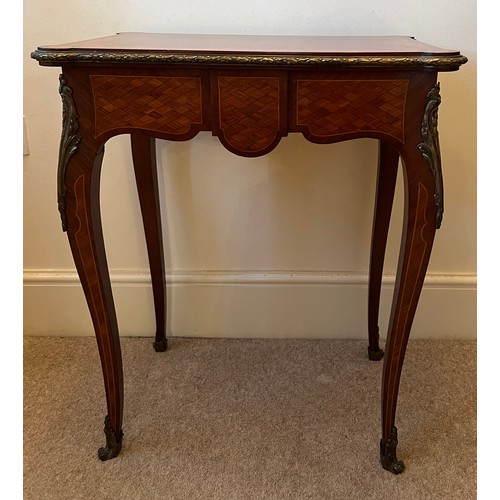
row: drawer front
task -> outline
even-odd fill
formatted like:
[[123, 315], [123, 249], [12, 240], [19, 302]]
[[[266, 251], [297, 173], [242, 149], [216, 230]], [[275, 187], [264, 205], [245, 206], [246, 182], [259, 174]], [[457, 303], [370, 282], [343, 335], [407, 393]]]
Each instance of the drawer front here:
[[286, 110], [287, 105], [286, 96], [286, 75], [258, 76], [250, 74], [246, 75], [216, 72], [212, 76], [213, 100], [213, 132], [230, 151], [243, 156], [258, 156], [264, 154], [272, 149], [286, 132], [287, 115]]
[[127, 129], [141, 129], [176, 136], [182, 136], [190, 133], [193, 127], [199, 129], [205, 120], [203, 114], [202, 77], [180, 76], [158, 76], [110, 75], [90, 75], [94, 102], [95, 118], [95, 137], [114, 130]]
[[346, 134], [381, 133], [389, 135], [404, 143], [404, 124], [406, 96], [408, 88], [409, 80], [366, 80], [302, 79], [297, 78], [295, 82], [295, 123], [291, 124], [295, 130], [300, 130], [322, 142], [327, 142], [328, 138]]

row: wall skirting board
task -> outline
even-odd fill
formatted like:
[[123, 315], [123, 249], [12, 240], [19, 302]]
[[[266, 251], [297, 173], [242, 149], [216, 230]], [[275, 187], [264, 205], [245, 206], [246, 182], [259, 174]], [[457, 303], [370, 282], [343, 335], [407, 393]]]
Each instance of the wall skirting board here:
[[[176, 271], [168, 273], [168, 335], [184, 337], [259, 338], [316, 338], [367, 339], [367, 274], [356, 273], [276, 271]], [[81, 336], [93, 335], [92, 325], [76, 271], [31, 269], [24, 272], [24, 335]], [[443, 339], [476, 339], [476, 276], [472, 274], [431, 274], [426, 277], [412, 331], [412, 338]], [[121, 336], [154, 336], [154, 314], [150, 278], [146, 271], [111, 271], [111, 278]], [[395, 276], [385, 276], [383, 282], [380, 319], [379, 323], [381, 338], [385, 338], [388, 322]]]

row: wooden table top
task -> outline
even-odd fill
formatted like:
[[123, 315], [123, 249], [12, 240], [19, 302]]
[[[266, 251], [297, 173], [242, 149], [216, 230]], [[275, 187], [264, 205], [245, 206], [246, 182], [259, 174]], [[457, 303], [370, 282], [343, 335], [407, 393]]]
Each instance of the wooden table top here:
[[365, 65], [410, 65], [439, 66], [443, 68], [456, 69], [468, 60], [457, 51], [439, 48], [418, 41], [408, 36], [317, 36], [178, 34], [127, 32], [110, 36], [58, 45], [42, 45], [31, 56], [42, 64], [61, 62], [172, 62], [176, 63], [197, 62], [224, 64], [230, 63], [295, 64]]
[[348, 55], [356, 54], [373, 55], [389, 54], [448, 55], [459, 55], [457, 51], [441, 49], [421, 42], [406, 36], [298, 36], [232, 35], [184, 34], [125, 32], [110, 36], [58, 45], [50, 45], [39, 47], [46, 50], [104, 50], [188, 52], [251, 53]]

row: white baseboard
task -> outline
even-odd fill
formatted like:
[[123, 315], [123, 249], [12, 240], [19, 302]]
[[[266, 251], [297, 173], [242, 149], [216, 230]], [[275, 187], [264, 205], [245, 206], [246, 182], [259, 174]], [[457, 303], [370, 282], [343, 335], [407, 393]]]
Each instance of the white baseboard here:
[[[172, 336], [203, 337], [276, 338], [313, 338], [366, 339], [367, 291], [368, 275], [359, 273], [247, 271], [226, 272], [212, 271], [168, 272], [168, 334]], [[56, 270], [25, 270], [24, 275], [24, 335], [88, 336], [94, 334], [83, 293], [76, 272]], [[412, 338], [442, 338], [476, 339], [476, 276], [469, 274], [431, 274], [426, 277], [412, 331]], [[153, 336], [155, 327], [153, 305], [149, 274], [143, 271], [113, 271], [111, 277], [121, 336]], [[385, 276], [383, 282], [379, 325], [381, 337], [385, 337], [392, 298], [394, 276]]]

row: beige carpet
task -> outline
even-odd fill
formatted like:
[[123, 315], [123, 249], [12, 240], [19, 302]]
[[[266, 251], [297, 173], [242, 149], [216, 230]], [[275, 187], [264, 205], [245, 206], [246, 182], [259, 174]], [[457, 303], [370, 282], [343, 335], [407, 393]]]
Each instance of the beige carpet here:
[[24, 499], [186, 499], [191, 500], [364, 499], [472, 499], [476, 497], [476, 343], [463, 341], [410, 341], [402, 378], [397, 419], [399, 434], [399, 458], [405, 461], [407, 469], [401, 476], [394, 476], [379, 466], [381, 363], [367, 361], [365, 341], [293, 340], [174, 340], [166, 353], [154, 353], [150, 339], [122, 339], [125, 385], [124, 442], [120, 457], [104, 463], [97, 460], [97, 447], [104, 445], [103, 420], [106, 412], [100, 365], [95, 339], [45, 338], [25, 338], [24, 373]]

